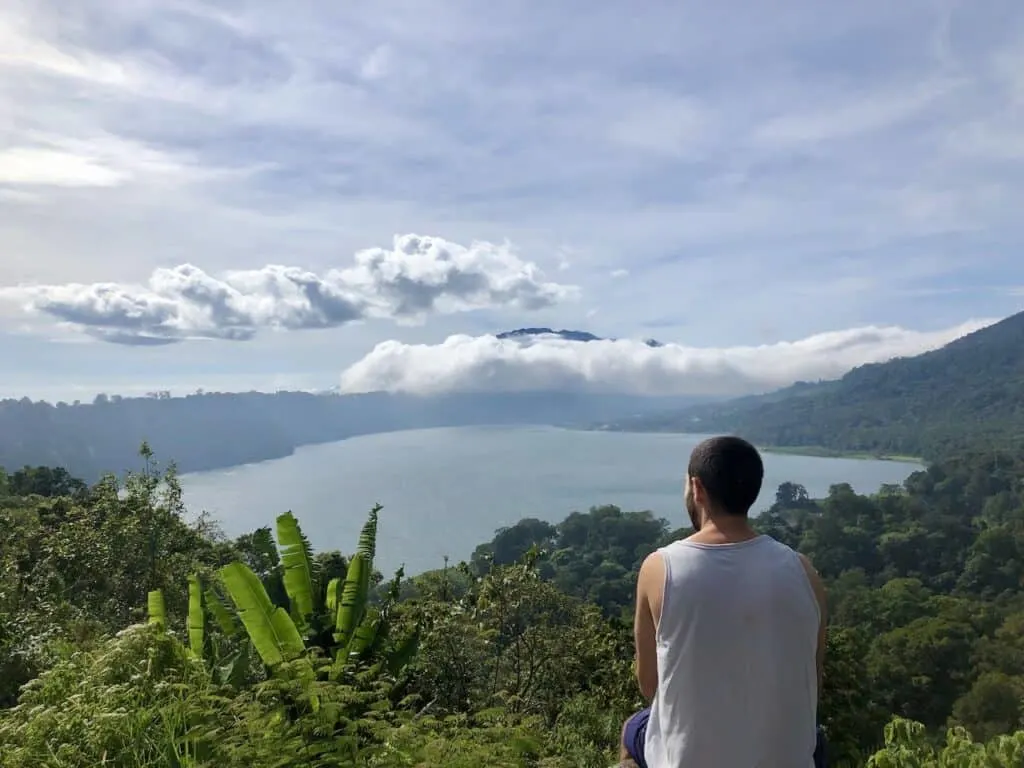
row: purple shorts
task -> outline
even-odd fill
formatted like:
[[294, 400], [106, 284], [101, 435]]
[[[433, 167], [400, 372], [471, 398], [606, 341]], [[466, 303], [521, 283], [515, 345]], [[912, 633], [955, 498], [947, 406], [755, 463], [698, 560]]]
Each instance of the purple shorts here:
[[628, 719], [624, 729], [623, 740], [626, 751], [639, 768], [647, 768], [644, 752], [646, 733], [651, 711], [650, 708], [645, 708], [632, 716]]
[[[651, 711], [649, 707], [636, 713], [627, 720], [624, 730], [623, 737], [624, 745], [629, 756], [640, 768], [647, 768], [644, 753], [647, 728]], [[819, 726], [817, 730], [817, 736], [813, 759], [816, 768], [826, 768], [827, 764], [826, 754], [826, 741], [823, 729]]]

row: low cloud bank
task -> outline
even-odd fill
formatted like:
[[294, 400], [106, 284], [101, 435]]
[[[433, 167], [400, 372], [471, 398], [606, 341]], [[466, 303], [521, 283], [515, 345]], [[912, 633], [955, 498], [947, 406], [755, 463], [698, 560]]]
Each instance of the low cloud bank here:
[[897, 327], [864, 327], [813, 335], [797, 341], [755, 346], [701, 348], [672, 344], [653, 347], [636, 340], [571, 341], [555, 337], [511, 338], [455, 335], [436, 345], [406, 344], [396, 341], [383, 342], [341, 374], [340, 390], [347, 393], [382, 391], [429, 395], [456, 392], [553, 390], [627, 393], [652, 396], [713, 394], [735, 396], [768, 391], [802, 381], [837, 378], [856, 366], [930, 351], [990, 324], [996, 320], [971, 320], [955, 327], [933, 332], [920, 332]]
[[155, 270], [145, 286], [106, 282], [101, 283], [28, 286], [0, 290], [1, 296], [19, 301], [27, 310], [43, 313], [105, 341], [127, 344], [163, 344], [194, 338], [248, 340], [264, 329], [298, 330], [336, 327], [367, 318], [388, 318], [401, 322], [418, 322], [430, 314], [444, 314], [490, 307], [509, 307], [531, 312], [576, 296], [576, 287], [547, 281], [536, 264], [519, 259], [509, 246], [476, 241], [467, 247], [438, 238], [408, 234], [395, 237], [392, 248], [372, 248], [356, 252], [353, 266], [318, 274], [295, 267], [268, 265], [259, 269], [233, 271], [214, 276], [191, 264]]

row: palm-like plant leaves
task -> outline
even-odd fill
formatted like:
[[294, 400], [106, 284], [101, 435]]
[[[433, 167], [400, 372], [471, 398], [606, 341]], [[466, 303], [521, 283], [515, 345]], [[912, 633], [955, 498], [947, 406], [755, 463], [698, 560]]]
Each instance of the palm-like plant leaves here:
[[220, 569], [219, 573], [253, 644], [265, 665], [272, 667], [302, 654], [304, 650], [303, 641], [292, 619], [284, 609], [273, 605], [261, 581], [251, 569], [243, 563], [235, 562]]
[[372, 564], [375, 557], [375, 553], [379, 513], [382, 508], [381, 504], [375, 504], [369, 514], [368, 518], [361, 531], [358, 543], [357, 552], [364, 556], [372, 569]]
[[205, 601], [206, 607], [213, 616], [221, 631], [228, 637], [234, 636], [238, 630], [238, 625], [235, 617], [224, 604], [215, 590], [211, 586], [205, 590]]
[[290, 511], [277, 518], [277, 534], [281, 559], [284, 569], [283, 578], [284, 586], [294, 613], [299, 617], [302, 623], [306, 623], [315, 611], [315, 591], [312, 552], [308, 541], [302, 532], [294, 515]]
[[202, 601], [202, 589], [198, 574], [191, 574], [188, 580], [189, 601], [188, 608], [188, 631], [190, 650], [199, 658], [203, 657], [205, 627], [205, 616]]
[[[265, 665], [310, 685], [316, 676], [307, 658], [299, 665], [278, 666], [303, 655], [306, 649], [299, 628], [315, 619], [321, 602], [334, 617], [334, 639], [337, 644], [334, 673], [342, 673], [350, 659], [377, 657], [389, 643], [393, 609], [399, 598], [404, 569], [400, 568], [386, 591], [382, 605], [371, 609], [369, 603], [380, 504], [375, 505], [362, 529], [356, 554], [349, 563], [344, 579], [332, 578], [321, 595], [318, 586], [318, 575], [309, 545], [292, 513], [279, 516], [276, 523], [281, 557], [267, 527], [253, 534], [254, 549], [274, 564], [263, 580], [251, 567], [238, 561], [219, 570], [220, 581], [235, 607], [232, 611], [221, 596], [221, 589], [211, 584], [205, 590], [197, 573], [189, 577], [188, 630], [190, 651], [201, 658], [206, 650], [206, 609], [226, 636], [236, 636], [244, 625], [246, 635], [236, 653], [226, 659], [214, 658], [214, 675], [223, 682], [241, 684], [246, 678], [251, 643]], [[375, 668], [397, 673], [412, 659], [418, 648], [420, 633], [419, 627], [402, 643], [384, 656]], [[165, 629], [168, 625], [163, 593], [156, 589], [148, 594], [148, 622]], [[286, 592], [295, 620], [283, 606]], [[316, 711], [319, 698], [310, 691], [310, 703]], [[272, 601], [267, 590], [271, 588], [281, 604]]]
[[149, 624], [158, 626], [162, 629], [166, 629], [167, 623], [166, 610], [164, 597], [162, 591], [158, 589], [149, 592], [147, 598], [147, 611]]
[[328, 582], [325, 598], [325, 606], [328, 612], [335, 615], [341, 602], [342, 579], [335, 577]]
[[377, 636], [381, 631], [384, 617], [379, 613], [372, 617], [366, 616], [356, 628], [348, 647], [347, 652], [349, 656], [362, 656], [375, 642]]
[[335, 639], [342, 648], [346, 648], [353, 635], [356, 628], [362, 620], [366, 607], [371, 569], [370, 565], [362, 553], [357, 553], [350, 562], [342, 590], [341, 602], [336, 616]]

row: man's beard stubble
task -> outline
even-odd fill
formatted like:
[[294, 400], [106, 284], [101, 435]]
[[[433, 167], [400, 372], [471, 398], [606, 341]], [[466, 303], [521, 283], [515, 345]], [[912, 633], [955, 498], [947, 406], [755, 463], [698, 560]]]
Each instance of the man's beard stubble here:
[[701, 517], [700, 512], [693, 498], [692, 489], [688, 486], [684, 495], [684, 502], [694, 530], [699, 531], [701, 527]]

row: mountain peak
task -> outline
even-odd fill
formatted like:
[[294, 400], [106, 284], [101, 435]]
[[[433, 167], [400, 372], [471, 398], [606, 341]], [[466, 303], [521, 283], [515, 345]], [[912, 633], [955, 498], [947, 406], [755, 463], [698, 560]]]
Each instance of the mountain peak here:
[[556, 331], [548, 327], [525, 327], [496, 334], [497, 339], [515, 339], [533, 337], [553, 336], [572, 341], [588, 342], [602, 340], [599, 336], [585, 331], [564, 329]]
[[[606, 340], [616, 340], [614, 339], [607, 339], [586, 331], [565, 329], [557, 330], [547, 327], [526, 327], [503, 332], [496, 334], [497, 339], [518, 339], [544, 337], [556, 337], [567, 341], [586, 342]], [[643, 343], [649, 347], [656, 348], [664, 345], [655, 339], [645, 339]]]

